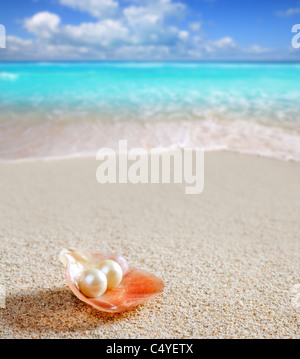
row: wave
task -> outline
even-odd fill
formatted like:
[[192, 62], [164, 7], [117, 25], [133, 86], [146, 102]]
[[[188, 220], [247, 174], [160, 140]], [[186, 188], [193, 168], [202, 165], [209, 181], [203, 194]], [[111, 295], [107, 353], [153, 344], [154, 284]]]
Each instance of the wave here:
[[11, 81], [18, 79], [19, 75], [7, 72], [0, 72], [0, 79], [5, 80], [13, 80]]
[[33, 123], [29, 126], [27, 122], [0, 122], [0, 160], [4, 161], [11, 160], [42, 158], [54, 158], [93, 155], [101, 148], [108, 147], [117, 150], [119, 141], [124, 139], [128, 141], [128, 148], [134, 148], [139, 147], [147, 149], [154, 148], [167, 148], [173, 146], [184, 148], [203, 148], [208, 151], [225, 150], [286, 160], [300, 161], [300, 132], [283, 128], [250, 123], [245, 121], [234, 121], [230, 122], [222, 120], [207, 119], [202, 121], [191, 121], [144, 123], [134, 121], [114, 123], [96, 122], [47, 122]]

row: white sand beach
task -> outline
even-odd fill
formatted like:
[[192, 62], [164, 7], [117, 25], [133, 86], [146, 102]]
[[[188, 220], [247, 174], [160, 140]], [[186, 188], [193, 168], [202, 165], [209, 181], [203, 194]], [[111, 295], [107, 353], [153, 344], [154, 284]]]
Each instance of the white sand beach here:
[[[6, 288], [6, 308], [0, 310], [0, 338], [300, 338], [300, 309], [292, 305], [291, 290], [300, 280], [300, 163], [222, 152], [205, 154], [205, 188], [202, 195], [186, 196], [182, 185], [100, 185], [96, 180], [97, 161], [93, 158], [23, 161], [0, 164], [0, 183], [1, 193], [0, 210], [1, 286]], [[150, 271], [162, 278], [166, 286], [165, 293], [153, 301], [121, 314], [107, 314], [99, 312], [78, 300], [69, 289], [64, 278], [64, 270], [58, 259], [59, 251], [65, 247], [85, 247], [92, 250], [122, 254], [133, 266]]]

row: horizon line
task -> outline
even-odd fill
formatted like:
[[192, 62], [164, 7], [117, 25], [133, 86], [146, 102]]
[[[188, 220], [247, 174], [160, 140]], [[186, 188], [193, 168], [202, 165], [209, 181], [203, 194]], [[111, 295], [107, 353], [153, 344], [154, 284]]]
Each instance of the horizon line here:
[[300, 60], [3, 60], [3, 62], [0, 58], [0, 63], [108, 63], [110, 62], [115, 63], [300, 63]]

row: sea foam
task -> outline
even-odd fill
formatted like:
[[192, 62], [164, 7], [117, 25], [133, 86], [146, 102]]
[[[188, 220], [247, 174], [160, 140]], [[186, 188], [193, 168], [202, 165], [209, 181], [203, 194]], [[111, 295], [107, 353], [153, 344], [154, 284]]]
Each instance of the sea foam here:
[[0, 81], [1, 79], [4, 80], [14, 80], [18, 79], [19, 75], [7, 72], [0, 72]]

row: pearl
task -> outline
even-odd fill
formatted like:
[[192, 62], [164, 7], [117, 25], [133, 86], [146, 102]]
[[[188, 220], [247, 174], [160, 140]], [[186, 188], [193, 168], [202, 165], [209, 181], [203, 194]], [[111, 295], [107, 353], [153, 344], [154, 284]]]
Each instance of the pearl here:
[[107, 281], [107, 287], [108, 289], [112, 289], [118, 286], [122, 280], [123, 276], [123, 272], [121, 266], [116, 262], [112, 260], [104, 260], [96, 267], [99, 269], [106, 275]]
[[107, 281], [106, 277], [104, 273], [98, 269], [88, 269], [84, 271], [80, 275], [79, 279], [79, 283], [78, 281], [80, 291], [86, 296], [90, 298], [96, 298], [104, 294], [107, 289]]

